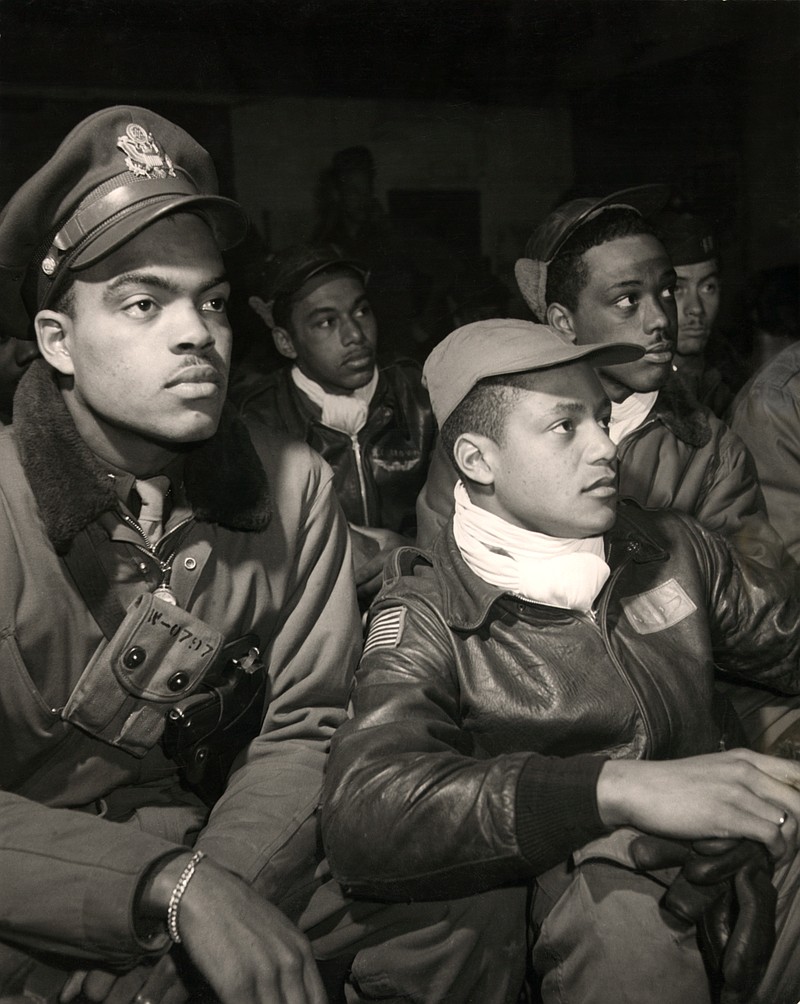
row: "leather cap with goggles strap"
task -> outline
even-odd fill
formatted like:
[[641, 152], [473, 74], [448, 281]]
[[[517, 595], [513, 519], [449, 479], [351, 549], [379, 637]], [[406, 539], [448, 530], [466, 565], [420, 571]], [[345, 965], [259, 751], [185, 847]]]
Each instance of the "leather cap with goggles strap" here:
[[219, 195], [215, 168], [208, 152], [180, 127], [144, 108], [117, 105], [98, 112], [82, 121], [70, 132], [47, 163], [15, 193], [0, 215], [0, 322], [4, 330], [19, 337], [31, 337], [29, 320], [41, 309], [54, 303], [69, 274], [92, 266], [160, 218], [179, 211], [197, 213], [207, 222], [221, 250], [227, 250], [243, 240], [248, 220], [239, 204]]
[[630, 209], [645, 217], [663, 208], [669, 196], [669, 187], [661, 184], [650, 184], [622, 190], [603, 197], [592, 197], [575, 199], [562, 204], [550, 213], [533, 232], [526, 245], [524, 255], [515, 263], [515, 274], [520, 291], [537, 320], [544, 322], [546, 318], [546, 299], [547, 267], [558, 255], [573, 235], [583, 226], [605, 211], [618, 208]]

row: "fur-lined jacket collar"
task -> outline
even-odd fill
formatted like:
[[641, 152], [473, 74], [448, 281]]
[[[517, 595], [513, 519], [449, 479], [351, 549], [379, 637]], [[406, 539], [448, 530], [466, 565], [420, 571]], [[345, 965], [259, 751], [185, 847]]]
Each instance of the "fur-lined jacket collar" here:
[[678, 438], [690, 445], [698, 448], [707, 445], [712, 437], [712, 431], [707, 410], [696, 401], [678, 377], [673, 374], [660, 391], [653, 412], [663, 424]]
[[[59, 391], [53, 372], [43, 360], [36, 360], [29, 368], [18, 387], [14, 403], [14, 429], [22, 465], [31, 487], [50, 539], [58, 553], [66, 553], [75, 535], [105, 512], [117, 508], [118, 499], [105, 469], [80, 437]], [[226, 403], [217, 434], [185, 453], [184, 489], [196, 519], [243, 531], [259, 531], [267, 525], [270, 514], [270, 498], [266, 475], [245, 428], [231, 405]]]

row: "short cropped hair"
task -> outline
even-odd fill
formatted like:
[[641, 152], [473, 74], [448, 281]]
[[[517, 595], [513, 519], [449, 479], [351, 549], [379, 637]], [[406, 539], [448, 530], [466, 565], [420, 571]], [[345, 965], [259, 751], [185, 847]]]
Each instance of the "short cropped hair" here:
[[499, 445], [503, 445], [508, 416], [519, 399], [522, 391], [534, 389], [536, 373], [525, 373], [494, 376], [482, 379], [476, 384], [445, 420], [440, 431], [440, 438], [447, 455], [457, 472], [461, 475], [454, 453], [455, 444], [460, 436], [466, 433], [473, 433], [487, 437]]
[[589, 249], [619, 238], [638, 235], [657, 236], [653, 227], [635, 210], [626, 208], [607, 209], [579, 228], [565, 244], [547, 268], [545, 304], [558, 303], [573, 311], [577, 309], [579, 297], [589, 280], [589, 271], [583, 256]]
[[50, 309], [65, 314], [70, 317], [73, 317], [75, 297], [74, 279], [69, 275], [63, 282], [62, 287]]

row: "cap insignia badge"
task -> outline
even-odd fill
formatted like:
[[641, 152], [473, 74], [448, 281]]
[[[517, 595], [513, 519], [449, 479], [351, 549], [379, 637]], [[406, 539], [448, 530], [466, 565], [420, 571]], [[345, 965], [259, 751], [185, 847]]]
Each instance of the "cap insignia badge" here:
[[163, 179], [168, 176], [175, 177], [174, 165], [168, 156], [161, 149], [151, 133], [138, 124], [132, 123], [127, 126], [126, 135], [118, 137], [117, 145], [126, 155], [125, 161], [128, 168], [134, 175], [151, 179]]

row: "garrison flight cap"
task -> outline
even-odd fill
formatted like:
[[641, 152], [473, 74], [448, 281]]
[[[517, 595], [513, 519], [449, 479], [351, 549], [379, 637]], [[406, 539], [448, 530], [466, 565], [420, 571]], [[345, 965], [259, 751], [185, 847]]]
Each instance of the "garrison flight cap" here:
[[0, 327], [18, 337], [33, 337], [29, 320], [41, 309], [53, 304], [68, 275], [97, 263], [155, 221], [179, 210], [200, 215], [210, 227], [221, 250], [227, 250], [243, 240], [247, 227], [246, 215], [236, 201], [219, 196], [216, 172], [210, 156], [186, 131], [149, 110], [126, 105], [102, 109], [82, 121], [67, 135], [49, 161], [18, 190], [0, 214]]
[[674, 266], [686, 266], [709, 261], [718, 257], [718, 247], [714, 230], [709, 220], [693, 213], [663, 212], [653, 217], [652, 222], [660, 239], [664, 245]]
[[548, 215], [533, 232], [526, 245], [524, 255], [515, 263], [515, 274], [520, 291], [535, 317], [542, 322], [546, 317], [546, 305], [547, 266], [556, 258], [567, 242], [580, 228], [607, 210], [622, 208], [633, 210], [645, 218], [663, 208], [669, 196], [669, 185], [649, 184], [622, 190], [603, 197], [590, 197], [574, 199], [559, 206]]
[[267, 307], [272, 317], [271, 327], [275, 327], [276, 305], [278, 317], [308, 281], [325, 273], [339, 271], [348, 271], [354, 273], [366, 284], [369, 270], [363, 264], [342, 254], [335, 244], [314, 245], [308, 244], [297, 244], [274, 253], [267, 259], [264, 286]]
[[593, 366], [615, 365], [634, 361], [644, 354], [643, 348], [632, 343], [620, 342], [579, 346], [563, 339], [550, 327], [520, 319], [506, 318], [476, 321], [456, 329], [434, 347], [423, 366], [423, 383], [428, 390], [435, 418], [440, 429], [453, 411], [480, 380], [490, 377], [547, 369], [580, 361], [588, 362]]

